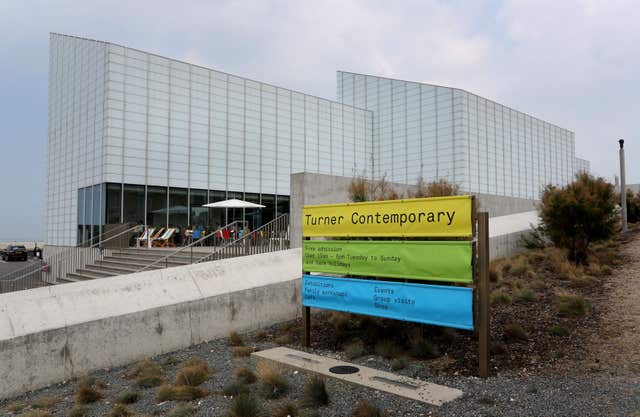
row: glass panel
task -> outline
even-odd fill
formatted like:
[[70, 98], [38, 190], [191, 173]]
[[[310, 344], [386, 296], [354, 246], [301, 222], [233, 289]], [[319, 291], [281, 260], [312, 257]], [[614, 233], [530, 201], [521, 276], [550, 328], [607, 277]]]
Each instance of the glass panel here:
[[209, 223], [208, 215], [209, 209], [201, 206], [207, 203], [207, 190], [190, 189], [190, 223], [199, 226], [207, 227]]
[[87, 241], [91, 238], [91, 229], [90, 224], [91, 226], [92, 208], [92, 187], [86, 187], [84, 192], [85, 196], [84, 203], [84, 224], [85, 226], [84, 229], [82, 242]]
[[[261, 209], [258, 208], [254, 209], [244, 209], [244, 220], [248, 221], [248, 226], [250, 230], [254, 230], [262, 224], [261, 219]], [[260, 195], [255, 193], [245, 193], [245, 201], [260, 204]]]
[[100, 205], [100, 198], [101, 194], [100, 185], [93, 185], [93, 200], [92, 213], [93, 211], [92, 225], [97, 226], [101, 225], [101, 219], [100, 212], [101, 214]]
[[78, 244], [82, 243], [83, 239], [83, 225], [84, 223], [83, 219], [84, 209], [84, 189], [78, 189], [77, 208], [77, 229], [78, 227], [77, 236], [77, 242]]
[[[243, 209], [233, 208], [235, 209], [227, 209], [227, 223], [231, 223], [231, 222], [239, 220], [243, 220]], [[227, 194], [227, 199], [238, 199], [242, 200], [244, 197], [242, 192], [235, 192], [229, 191]]]
[[268, 223], [270, 221], [274, 219], [275, 208], [275, 195], [269, 194], [262, 194], [261, 199], [262, 197], [261, 204], [267, 206], [261, 209], [262, 215], [262, 224]]
[[[183, 188], [170, 188], [169, 195], [169, 223], [170, 227], [174, 227], [185, 228], [188, 224], [188, 215], [187, 189]], [[166, 213], [166, 208], [163, 212]]]
[[276, 203], [277, 207], [277, 210], [276, 217], [286, 213], [289, 213], [289, 196], [279, 195], [278, 194]]
[[124, 184], [124, 192], [123, 205], [124, 215], [123, 222], [126, 223], [145, 224], [145, 219], [144, 207], [145, 203], [145, 193], [144, 186], [140, 185], [132, 185]]
[[106, 199], [106, 224], [112, 224], [121, 223], [120, 219], [121, 211], [121, 203], [122, 199], [121, 190], [122, 186], [119, 184], [111, 183], [107, 184]]
[[156, 229], [167, 227], [167, 187], [147, 187], [147, 224], [150, 226], [156, 227]]
[[[210, 208], [212, 209], [207, 209], [209, 217], [209, 228], [215, 231], [220, 227], [226, 224], [225, 219], [225, 209], [220, 209]], [[213, 190], [209, 192], [209, 203], [213, 202], [222, 201], [226, 199], [226, 193], [223, 191], [213, 191]]]

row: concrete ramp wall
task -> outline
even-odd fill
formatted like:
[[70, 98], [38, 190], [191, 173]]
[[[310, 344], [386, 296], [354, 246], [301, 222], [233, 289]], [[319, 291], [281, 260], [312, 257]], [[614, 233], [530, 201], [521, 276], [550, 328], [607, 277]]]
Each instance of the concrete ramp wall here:
[[0, 400], [98, 369], [123, 365], [143, 358], [172, 351], [209, 340], [228, 336], [231, 330], [246, 331], [293, 319], [300, 314], [301, 249], [263, 254], [82, 282], [48, 287], [0, 295]]

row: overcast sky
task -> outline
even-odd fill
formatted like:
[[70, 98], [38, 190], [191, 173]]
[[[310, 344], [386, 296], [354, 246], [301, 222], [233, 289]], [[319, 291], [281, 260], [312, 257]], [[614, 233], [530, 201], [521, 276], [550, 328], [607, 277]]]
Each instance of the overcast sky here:
[[617, 138], [626, 138], [628, 183], [640, 182], [640, 150], [638, 131], [632, 127], [640, 115], [640, 84], [637, 79], [640, 68], [640, 12], [636, 1], [549, 0], [533, 1], [390, 1], [322, 0], [304, 1], [122, 0], [60, 1], [4, 0], [0, 2], [0, 182], [0, 239], [43, 239], [47, 126], [47, 84], [49, 31], [113, 42], [329, 98], [336, 98], [336, 73], [338, 69], [463, 88], [576, 132], [576, 156], [590, 160], [593, 173], [611, 178], [618, 169]]

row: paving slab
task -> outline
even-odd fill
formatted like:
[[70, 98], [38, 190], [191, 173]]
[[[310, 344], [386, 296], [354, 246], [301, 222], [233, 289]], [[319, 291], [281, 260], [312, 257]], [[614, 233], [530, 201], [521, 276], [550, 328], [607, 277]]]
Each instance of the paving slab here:
[[[263, 360], [332, 378], [397, 395], [414, 400], [437, 406], [456, 399], [464, 395], [461, 390], [427, 382], [375, 369], [349, 363], [313, 354], [284, 347], [280, 347], [252, 353], [252, 360], [257, 361]], [[358, 369], [353, 373], [335, 373], [335, 371], [349, 371], [347, 367], [354, 367]]]

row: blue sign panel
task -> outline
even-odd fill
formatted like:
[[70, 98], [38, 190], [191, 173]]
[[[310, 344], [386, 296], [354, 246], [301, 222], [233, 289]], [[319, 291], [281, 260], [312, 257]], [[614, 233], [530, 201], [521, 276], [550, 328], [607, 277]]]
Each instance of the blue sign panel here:
[[388, 318], [469, 330], [473, 330], [472, 288], [432, 285], [331, 277], [304, 274], [302, 284], [303, 306], [312, 307]]

